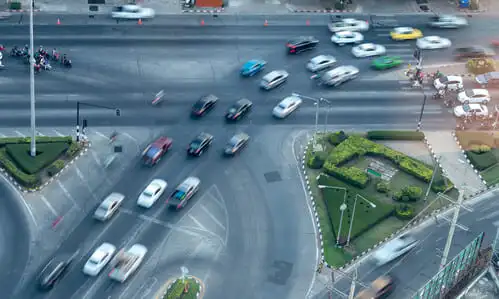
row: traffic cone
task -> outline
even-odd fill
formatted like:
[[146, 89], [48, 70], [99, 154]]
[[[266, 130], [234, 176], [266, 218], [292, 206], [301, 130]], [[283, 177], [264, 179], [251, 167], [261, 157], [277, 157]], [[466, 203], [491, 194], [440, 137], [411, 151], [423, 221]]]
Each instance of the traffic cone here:
[[310, 25], [310, 21], [308, 20], [306, 20], [306, 25], [309, 26]]
[[200, 25], [203, 26], [205, 25], [205, 23], [204, 19], [201, 19]]
[[142, 25], [142, 19], [139, 19], [138, 21], [138, 25]]
[[59, 18], [57, 20], [57, 25], [61, 25], [61, 22]]
[[268, 26], [268, 21], [266, 19], [264, 22], [264, 26]]

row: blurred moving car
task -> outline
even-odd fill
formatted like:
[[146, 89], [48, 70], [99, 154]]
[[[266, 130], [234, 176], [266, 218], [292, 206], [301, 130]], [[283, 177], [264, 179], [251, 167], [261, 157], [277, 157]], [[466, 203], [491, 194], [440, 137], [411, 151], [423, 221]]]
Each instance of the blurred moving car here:
[[346, 44], [357, 44], [361, 43], [364, 39], [364, 37], [361, 33], [357, 32], [347, 31], [336, 32], [331, 38], [331, 41], [339, 46], [342, 46]]
[[343, 83], [353, 79], [357, 77], [359, 73], [359, 69], [353, 66], [350, 65], [346, 66], [341, 66], [327, 72], [319, 77], [320, 83], [325, 85], [332, 86], [338, 86]]
[[328, 55], [318, 55], [310, 60], [307, 64], [306, 67], [309, 71], [314, 72], [315, 72], [328, 68], [332, 66], [336, 63], [336, 59], [334, 56]]
[[486, 88], [495, 88], [499, 87], [499, 72], [490, 72], [485, 74], [477, 75], [475, 76], [475, 80], [481, 87]]
[[154, 10], [150, 8], [144, 8], [138, 5], [127, 4], [129, 5], [124, 5], [115, 7], [111, 13], [111, 17], [115, 19], [136, 19], [134, 20], [143, 19], [149, 19], [154, 18], [155, 14]]
[[267, 62], [263, 60], [253, 59], [245, 63], [242, 67], [240, 72], [242, 76], [253, 76], [258, 73], [264, 69], [267, 63]]
[[395, 287], [394, 279], [387, 275], [379, 277], [371, 283], [370, 287], [363, 290], [356, 295], [355, 299], [379, 299], [388, 297], [393, 291]]
[[102, 270], [111, 260], [113, 256], [116, 251], [116, 247], [109, 243], [102, 243], [99, 247], [95, 249], [95, 250], [87, 261], [84, 265], [83, 269], [83, 273], [90, 276], [97, 276]]
[[328, 27], [330, 31], [334, 33], [342, 31], [365, 31], [369, 30], [369, 24], [367, 21], [354, 19], [352, 18], [345, 18], [338, 22], [332, 22], [328, 24]]
[[103, 221], [105, 221], [112, 217], [117, 211], [121, 205], [125, 197], [124, 195], [119, 193], [113, 192], [105, 198], [101, 204], [98, 207], [94, 213], [93, 217], [98, 220]]
[[319, 40], [312, 36], [302, 36], [295, 39], [289, 40], [286, 45], [287, 51], [290, 54], [297, 54], [305, 51], [314, 49], [319, 43]]
[[439, 28], [458, 28], [463, 27], [468, 25], [468, 21], [463, 17], [461, 17], [450, 15], [441, 15], [434, 17], [430, 18], [430, 23], [428, 24], [432, 27]]
[[463, 79], [461, 76], [451, 75], [449, 76], [442, 76], [434, 80], [434, 87], [438, 90], [447, 88], [448, 90], [457, 91], [463, 88]]
[[224, 149], [224, 154], [227, 156], [232, 156], [239, 152], [242, 148], [246, 146], [249, 141], [250, 137], [245, 133], [241, 132], [233, 136], [228, 142]]
[[142, 153], [142, 161], [144, 165], [152, 167], [158, 163], [164, 155], [168, 152], [172, 145], [173, 141], [172, 139], [164, 136], [162, 136], [152, 143], [146, 147], [146, 148]]
[[458, 59], [479, 58], [485, 58], [495, 56], [495, 51], [489, 48], [478, 46], [470, 46], [468, 47], [463, 47], [457, 48], [454, 50], [454, 54], [457, 60]]
[[375, 260], [377, 265], [380, 266], [390, 262], [407, 253], [418, 245], [420, 242], [409, 235], [403, 235], [391, 240], [380, 247], [373, 255], [374, 260]]
[[471, 103], [477, 103], [481, 104], [486, 105], [490, 102], [491, 98], [490, 94], [489, 94], [488, 90], [484, 89], [473, 89], [469, 90], [463, 91], [458, 94], [457, 98], [460, 103], [468, 104]]
[[403, 61], [400, 57], [396, 56], [385, 56], [374, 59], [371, 64], [372, 68], [379, 70], [383, 70], [393, 68], [403, 63]]
[[417, 29], [410, 27], [395, 27], [390, 33], [391, 38], [394, 40], [399, 40], [397, 41], [406, 40], [410, 40], [417, 39], [423, 37], [423, 36], [422, 32], [418, 29]]
[[265, 75], [262, 79], [260, 83], [260, 87], [265, 90], [269, 90], [275, 88], [280, 85], [286, 82], [287, 79], [289, 75], [286, 71], [282, 70], [275, 70]]
[[240, 119], [246, 115], [248, 113], [249, 113], [253, 105], [251, 101], [245, 98], [239, 100], [230, 107], [226, 113], [225, 118], [229, 121], [236, 121]]
[[164, 192], [168, 185], [167, 182], [161, 179], [154, 179], [144, 190], [139, 196], [139, 197], [137, 201], [137, 205], [144, 208], [150, 208], [161, 196]]
[[138, 244], [134, 244], [127, 250], [121, 249], [116, 255], [112, 262], [113, 268], [109, 274], [109, 278], [122, 283], [126, 281], [130, 275], [134, 273], [140, 265], [148, 251], [144, 245]]
[[302, 104], [302, 100], [300, 97], [294, 96], [292, 95], [285, 98], [276, 106], [274, 107], [272, 112], [275, 117], [280, 118], [284, 118], [288, 116], [294, 111]]
[[169, 198], [168, 203], [169, 207], [173, 208], [176, 210], [183, 208], [192, 197], [198, 192], [200, 183], [200, 179], [196, 177], [188, 177], [179, 185], [176, 188]]
[[191, 112], [193, 116], [200, 117], [204, 115], [206, 113], [213, 109], [218, 101], [218, 97], [212, 94], [204, 96], [203, 96], [193, 105], [192, 110]]
[[65, 254], [54, 257], [45, 265], [38, 276], [38, 285], [41, 290], [47, 291], [53, 288], [65, 275], [68, 271], [71, 265], [75, 259], [79, 251], [72, 254]]
[[211, 144], [213, 140], [213, 136], [207, 133], [203, 132], [199, 134], [198, 134], [194, 140], [190, 143], [187, 149], [188, 156], [189, 155], [198, 156], [198, 157], [202, 155], [204, 151], [208, 149]]
[[356, 57], [358, 58], [369, 57], [380, 55], [384, 55], [386, 53], [386, 49], [384, 46], [377, 44], [369, 43], [365, 43], [358, 46], [353, 47], [352, 50], [352, 54]]
[[444, 38], [437, 36], [428, 36], [420, 38], [416, 41], [416, 46], [421, 49], [438, 49], [449, 48], [452, 44], [450, 40], [446, 38]]
[[463, 104], [465, 105], [456, 106], [453, 111], [455, 116], [459, 118], [464, 118], [474, 116], [483, 117], [487, 117], [489, 114], [487, 106], [479, 104]]

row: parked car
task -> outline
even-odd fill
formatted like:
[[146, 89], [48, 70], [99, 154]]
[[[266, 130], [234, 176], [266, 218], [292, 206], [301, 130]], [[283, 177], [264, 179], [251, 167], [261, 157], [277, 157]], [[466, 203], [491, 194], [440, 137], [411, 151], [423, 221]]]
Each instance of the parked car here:
[[155, 14], [154, 10], [150, 8], [144, 8], [138, 5], [127, 4], [129, 5], [124, 5], [115, 7], [111, 13], [111, 17], [115, 19], [136, 19], [134, 20], [143, 19], [149, 19], [154, 18]]
[[296, 54], [316, 48], [319, 43], [319, 40], [312, 36], [302, 36], [295, 39], [289, 40], [286, 45], [287, 51], [290, 54]]
[[359, 44], [364, 41], [364, 36], [360, 33], [358, 32], [346, 31], [336, 32], [331, 38], [331, 41], [339, 46], [342, 46], [348, 44]]
[[487, 73], [475, 76], [475, 80], [481, 87], [486, 88], [498, 88], [499, 86], [499, 72], [490, 72], [488, 73]]
[[260, 85], [261, 88], [265, 90], [269, 90], [275, 88], [280, 85], [286, 82], [287, 79], [289, 75], [286, 71], [282, 70], [275, 70], [265, 75], [262, 79]]
[[434, 87], [438, 90], [443, 89], [447, 87], [448, 90], [457, 91], [463, 88], [463, 78], [460, 76], [451, 75], [449, 76], [442, 76], [434, 80]]
[[294, 111], [302, 104], [302, 100], [300, 97], [294, 96], [292, 95], [285, 98], [281, 101], [280, 100], [279, 104], [274, 107], [272, 112], [275, 117], [280, 118], [285, 118], [291, 114]]
[[318, 55], [310, 60], [307, 64], [306, 67], [309, 71], [314, 72], [320, 71], [330, 67], [334, 65], [336, 63], [336, 59], [334, 56], [328, 55]]
[[369, 30], [369, 24], [367, 21], [354, 19], [352, 18], [345, 18], [338, 22], [332, 22], [328, 24], [328, 27], [330, 31], [334, 33], [342, 31], [365, 31]]
[[489, 114], [487, 106], [480, 104], [466, 104], [454, 107], [454, 115], [459, 118], [472, 117], [470, 116], [487, 117], [489, 116]]
[[491, 98], [490, 94], [489, 94], [488, 90], [484, 89], [473, 89], [469, 90], [463, 91], [458, 94], [457, 98], [460, 103], [468, 104], [471, 103], [477, 103], [481, 104], [486, 105], [490, 102]]

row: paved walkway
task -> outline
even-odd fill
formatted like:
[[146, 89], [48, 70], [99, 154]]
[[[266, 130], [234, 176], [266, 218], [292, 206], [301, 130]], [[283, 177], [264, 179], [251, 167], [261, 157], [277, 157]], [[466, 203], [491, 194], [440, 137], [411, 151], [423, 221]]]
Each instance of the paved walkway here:
[[425, 135], [435, 154], [440, 160], [440, 164], [447, 174], [448, 178], [453, 182], [456, 188], [460, 189], [464, 188], [464, 192], [465, 196], [469, 196], [478, 191], [486, 188], [478, 176], [466, 161], [466, 158], [459, 148], [450, 131], [425, 131]]

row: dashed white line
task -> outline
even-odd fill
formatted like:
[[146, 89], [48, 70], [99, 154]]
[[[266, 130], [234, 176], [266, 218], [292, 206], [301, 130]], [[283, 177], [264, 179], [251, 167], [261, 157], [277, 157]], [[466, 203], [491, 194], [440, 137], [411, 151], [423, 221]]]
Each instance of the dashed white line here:
[[104, 134], [98, 131], [95, 131], [95, 135], [96, 134], [101, 137], [107, 139], [109, 139], [109, 136], [107, 136]]
[[96, 163], [99, 167], [102, 167], [102, 164], [98, 156], [95, 151], [91, 150], [90, 151], [91, 155], [95, 161]]
[[46, 198], [44, 195], [41, 195], [41, 199], [48, 208], [52, 213], [55, 217], [59, 216], [57, 212], [54, 208]]
[[190, 214], [188, 214], [188, 217], [198, 226], [205, 231], [209, 231], [206, 227], [202, 225], [199, 221]]
[[20, 132], [16, 130], [13, 132], [15, 133], [20, 137], [21, 137], [25, 138], [27, 136], [25, 135]]
[[137, 139], [132, 136], [128, 133], [124, 132], [126, 133], [123, 133], [123, 137], [124, 136], [136, 143], [137, 143]]
[[207, 193], [215, 202], [221, 208], [225, 210], [226, 208], [223, 202], [222, 201], [223, 197], [220, 191], [216, 185], [212, 185], [209, 189], [210, 190], [212, 189], [215, 194], [216, 192], [216, 195], [211, 194], [211, 191], [207, 192]]
[[53, 130], [53, 131], [56, 135], [60, 137], [64, 137], [66, 135], [64, 135], [58, 131], [54, 129]]
[[224, 225], [202, 204], [200, 204], [201, 209], [210, 217], [213, 221], [216, 224], [224, 230], [226, 229]]
[[79, 208], [79, 206], [74, 199], [70, 193], [64, 186], [60, 180], [57, 180], [57, 183], [61, 189], [68, 199], [72, 201], [73, 205]]
[[36, 131], [36, 132], [38, 136], [43, 136], [41, 137], [45, 136], [47, 135], [45, 135], [39, 131]]
[[87, 187], [93, 198], [97, 201], [99, 200], [95, 194], [92, 190], [89, 184], [87, 179], [85, 178], [83, 174], [77, 166], [75, 164], [75, 170], [78, 176], [82, 182], [84, 182]]

